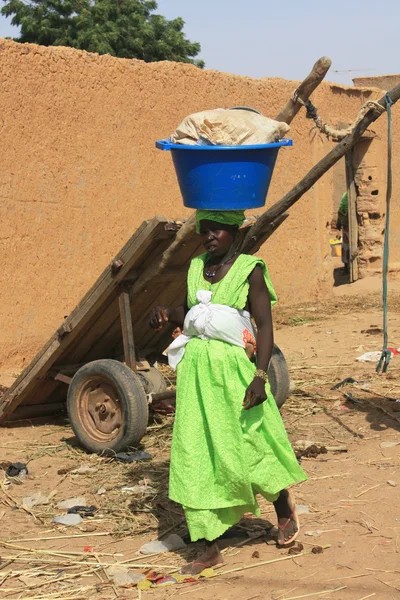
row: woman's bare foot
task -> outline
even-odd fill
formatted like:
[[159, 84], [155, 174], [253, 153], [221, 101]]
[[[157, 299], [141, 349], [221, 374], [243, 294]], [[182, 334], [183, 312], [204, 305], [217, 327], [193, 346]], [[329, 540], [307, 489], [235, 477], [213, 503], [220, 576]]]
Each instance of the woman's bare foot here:
[[296, 514], [294, 501], [291, 498], [288, 490], [282, 490], [278, 499], [274, 504], [278, 519], [278, 545], [283, 546], [291, 544], [296, 538], [299, 532], [298, 520]]
[[182, 568], [181, 572], [184, 574], [197, 575], [207, 568], [221, 564], [224, 562], [217, 543], [216, 542], [212, 544], [207, 544], [205, 552], [197, 559], [191, 563]]

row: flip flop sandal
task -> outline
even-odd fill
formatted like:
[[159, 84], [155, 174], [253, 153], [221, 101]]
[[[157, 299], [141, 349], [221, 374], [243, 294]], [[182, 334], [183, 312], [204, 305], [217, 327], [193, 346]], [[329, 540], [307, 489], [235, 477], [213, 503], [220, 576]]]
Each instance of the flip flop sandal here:
[[[192, 567], [199, 566], [204, 567], [203, 570], [207, 569], [216, 568], [211, 565], [206, 563], [204, 563], [197, 561], [193, 561], [190, 563]], [[180, 575], [184, 576], [193, 577], [193, 575], [189, 573], [182, 573], [182, 571], [181, 570]], [[196, 575], [200, 575], [202, 571], [201, 571]]]
[[292, 511], [290, 516], [287, 520], [284, 525], [278, 525], [278, 529], [284, 533], [285, 529], [286, 529], [290, 522], [296, 523], [297, 531], [289, 538], [280, 543], [278, 539], [278, 546], [287, 546], [291, 544], [295, 541], [298, 536], [300, 532], [300, 524], [299, 519], [297, 514], [295, 502], [293, 494], [289, 491], [288, 499], [288, 503], [291, 510]]

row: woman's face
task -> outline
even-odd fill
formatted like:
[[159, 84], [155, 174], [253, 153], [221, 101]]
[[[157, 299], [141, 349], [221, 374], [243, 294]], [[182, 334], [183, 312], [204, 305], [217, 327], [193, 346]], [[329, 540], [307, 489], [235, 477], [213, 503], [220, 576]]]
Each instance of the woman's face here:
[[202, 220], [200, 223], [200, 235], [201, 235], [204, 247], [209, 254], [215, 257], [223, 257], [228, 253], [233, 243], [235, 235], [235, 229], [231, 226], [222, 224], [209, 220]]

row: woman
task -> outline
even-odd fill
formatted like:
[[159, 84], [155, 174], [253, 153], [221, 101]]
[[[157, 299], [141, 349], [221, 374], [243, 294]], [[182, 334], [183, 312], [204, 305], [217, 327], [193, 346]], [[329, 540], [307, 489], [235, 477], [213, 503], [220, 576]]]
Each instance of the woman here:
[[342, 261], [344, 265], [343, 270], [343, 274], [349, 274], [350, 268], [350, 259], [349, 236], [349, 230], [348, 207], [348, 194], [349, 193], [345, 192], [342, 197], [341, 202], [338, 209], [337, 229], [341, 229], [342, 237], [342, 250], [341, 255]]
[[[265, 263], [259, 258], [234, 252], [235, 235], [245, 219], [242, 211], [197, 211], [197, 231], [202, 237], [206, 253], [192, 260], [188, 275], [188, 289], [185, 305], [175, 308], [155, 307], [150, 315], [150, 325], [157, 330], [169, 322], [183, 329], [183, 333], [173, 341], [168, 353], [170, 365], [177, 366], [177, 401], [171, 453], [169, 497], [183, 506], [192, 542], [202, 539], [206, 541], [205, 552], [195, 561], [183, 569], [185, 573], [197, 574], [206, 568], [223, 562], [217, 543], [218, 538], [229, 528], [238, 522], [244, 513], [260, 514], [255, 495], [260, 494], [273, 503], [278, 517], [278, 545], [288, 545], [296, 538], [299, 528], [294, 501], [286, 487], [307, 478], [300, 467], [291, 447], [268, 383], [267, 372], [273, 349], [273, 335], [271, 307], [277, 300]], [[249, 342], [256, 346], [257, 368], [248, 358], [245, 349]], [[256, 322], [257, 333], [254, 341], [250, 313]]]

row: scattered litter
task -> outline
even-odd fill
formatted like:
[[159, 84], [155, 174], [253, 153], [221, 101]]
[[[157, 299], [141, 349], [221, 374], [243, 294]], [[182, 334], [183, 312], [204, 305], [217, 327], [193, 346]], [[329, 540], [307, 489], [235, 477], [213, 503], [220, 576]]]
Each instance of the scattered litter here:
[[319, 546], [314, 546], [312, 549], [312, 553], [315, 554], [320, 554], [324, 552], [323, 547]]
[[162, 587], [180, 583], [193, 583], [202, 578], [206, 578], [215, 577], [215, 571], [211, 568], [206, 568], [199, 574], [194, 576], [189, 574], [175, 573], [169, 576], [158, 572], [151, 572], [147, 574], [146, 578], [139, 582], [137, 586], [139, 590], [148, 590], [154, 587]]
[[343, 394], [347, 401], [353, 403], [351, 404], [360, 405], [363, 403], [361, 401], [353, 397], [354, 396], [350, 393], [344, 392]]
[[85, 496], [81, 496], [83, 497], [76, 497], [68, 499], [62, 501], [57, 504], [57, 508], [64, 510], [68, 510], [76, 506], [85, 506], [86, 504], [86, 500]]
[[322, 530], [317, 530], [313, 531], [307, 531], [306, 530], [305, 535], [313, 537], [320, 537], [323, 532]]
[[296, 505], [296, 509], [297, 515], [310, 514], [311, 514], [308, 506], [307, 505], [297, 504]]
[[[382, 351], [373, 351], [371, 352], [367, 352], [360, 356], [356, 358], [357, 361], [362, 362], [377, 362], [381, 359]], [[393, 348], [388, 348], [388, 349], [391, 353], [392, 357], [400, 354], [399, 349]]]
[[84, 549], [83, 549], [85, 553], [92, 553], [94, 550], [95, 549], [94, 546], [84, 546]]
[[9, 477], [18, 477], [23, 480], [28, 473], [27, 465], [25, 463], [15, 462], [16, 463], [11, 463], [8, 467], [6, 471], [6, 475]]
[[53, 519], [53, 522], [59, 524], [67, 526], [74, 526], [80, 524], [82, 521], [82, 517], [78, 514], [66, 514], [64, 515], [58, 516]]
[[392, 480], [388, 480], [387, 482], [390, 486], [395, 487], [398, 485], [397, 482], [396, 482]]
[[380, 351], [374, 351], [370, 352], [367, 352], [360, 356], [356, 358], [357, 361], [362, 362], [378, 362], [381, 356], [382, 352]]
[[186, 548], [186, 545], [182, 538], [176, 534], [171, 534], [163, 540], [157, 540], [149, 542], [143, 545], [139, 550], [140, 553], [145, 554], [161, 553], [166, 552], [174, 551], [179, 549]]
[[116, 565], [112, 565], [106, 568], [106, 574], [116, 586], [121, 587], [125, 587], [137, 585], [141, 580], [145, 579], [145, 575], [139, 573], [131, 572], [127, 569]]
[[72, 474], [79, 474], [94, 473], [98, 471], [98, 469], [90, 466], [91, 465], [86, 464], [84, 465], [83, 465], [78, 468], [71, 471]]
[[380, 445], [381, 448], [391, 448], [396, 446], [400, 444], [400, 441], [382, 441]]
[[77, 514], [81, 516], [82, 518], [85, 517], [90, 517], [94, 516], [94, 515], [97, 510], [97, 509], [94, 505], [88, 506], [80, 505], [79, 505], [71, 507], [68, 511], [68, 514]]
[[152, 487], [144, 485], [136, 485], [134, 486], [129, 486], [121, 488], [121, 493], [124, 494], [136, 494], [149, 495], [154, 494], [157, 492]]
[[332, 387], [331, 386], [331, 390], [336, 390], [341, 388], [348, 384], [360, 383], [358, 381], [351, 377], [347, 377]]
[[96, 493], [97, 495], [101, 495], [105, 494], [107, 490], [103, 487], [102, 487], [98, 489]]
[[22, 503], [23, 508], [27, 509], [28, 510], [32, 509], [34, 506], [47, 504], [49, 502], [49, 498], [46, 496], [44, 496], [40, 491], [36, 493], [29, 496], [24, 497]]
[[135, 452], [122, 452], [115, 454], [115, 458], [120, 461], [129, 463], [143, 461], [152, 460], [153, 456], [145, 452], [141, 451]]
[[260, 557], [260, 555], [258, 551], [254, 551], [252, 555], [252, 558], [257, 559], [261, 558]]
[[288, 552], [289, 555], [297, 555], [302, 553], [304, 549], [304, 548], [303, 544], [299, 543], [297, 543], [297, 544], [290, 548]]

